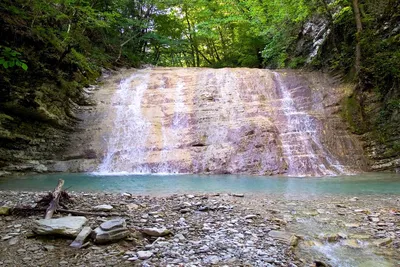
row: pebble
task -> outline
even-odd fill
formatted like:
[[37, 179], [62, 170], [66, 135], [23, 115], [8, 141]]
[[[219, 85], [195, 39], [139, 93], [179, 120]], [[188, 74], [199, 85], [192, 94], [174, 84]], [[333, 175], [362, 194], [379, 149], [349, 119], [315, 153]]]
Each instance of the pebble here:
[[384, 238], [377, 240], [376, 240], [372, 243], [377, 246], [384, 246], [389, 245], [392, 241], [392, 239], [388, 237], [389, 238]]
[[106, 204], [101, 205], [95, 206], [94, 205], [93, 210], [98, 211], [110, 211], [114, 209], [114, 207], [110, 205]]
[[360, 227], [360, 224], [356, 223], [345, 223], [345, 226], [349, 228], [356, 228]]
[[160, 237], [165, 236], [171, 234], [171, 231], [165, 228], [158, 228], [152, 227], [154, 228], [145, 228], [140, 231], [150, 236]]
[[15, 238], [10, 239], [8, 244], [11, 246], [16, 245], [18, 243], [19, 239], [18, 237], [13, 237]]
[[132, 203], [128, 203], [130, 204], [126, 204], [126, 208], [127, 207], [129, 211], [133, 211], [138, 209], [139, 207], [139, 205]]
[[153, 253], [150, 251], [138, 251], [137, 254], [138, 258], [142, 260], [145, 260], [150, 258], [151, 256], [152, 258]]
[[214, 265], [218, 264], [220, 262], [220, 258], [219, 257], [214, 255], [215, 256], [211, 256], [206, 259], [205, 262], [207, 262]]
[[47, 251], [52, 251], [56, 248], [55, 247], [51, 245], [48, 245], [44, 246], [44, 249]]
[[14, 237], [10, 235], [7, 235], [1, 238], [3, 239], [0, 240], [4, 241], [8, 240]]

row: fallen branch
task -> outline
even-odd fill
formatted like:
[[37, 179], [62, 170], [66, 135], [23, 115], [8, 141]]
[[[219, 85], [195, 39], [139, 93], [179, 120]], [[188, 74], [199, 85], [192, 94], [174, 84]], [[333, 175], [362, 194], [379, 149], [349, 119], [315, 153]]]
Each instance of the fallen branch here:
[[105, 217], [112, 216], [123, 216], [123, 214], [115, 213], [107, 213], [105, 212], [97, 213], [86, 211], [66, 210], [68, 209], [58, 209], [58, 212], [69, 213], [73, 215], [79, 215], [96, 216], [101, 216]]
[[59, 200], [61, 193], [62, 186], [64, 185], [64, 180], [61, 179], [60, 178], [57, 186], [52, 194], [52, 201], [51, 201], [49, 206], [46, 211], [45, 218], [46, 219], [51, 219], [55, 211], [57, 211], [57, 210], [59, 206]]
[[[85, 216], [83, 215], [90, 216], [99, 216], [106, 217], [113, 216], [118, 217], [124, 216], [124, 214], [118, 213], [112, 212], [114, 213], [105, 213], [107, 212], [96, 213], [88, 211], [80, 211], [64, 209], [57, 209], [57, 212], [62, 213], [68, 213], [74, 215], [78, 215]], [[17, 216], [25, 216], [25, 217], [39, 214], [46, 210], [45, 208], [41, 208], [23, 207], [16, 207], [11, 210], [11, 214]]]

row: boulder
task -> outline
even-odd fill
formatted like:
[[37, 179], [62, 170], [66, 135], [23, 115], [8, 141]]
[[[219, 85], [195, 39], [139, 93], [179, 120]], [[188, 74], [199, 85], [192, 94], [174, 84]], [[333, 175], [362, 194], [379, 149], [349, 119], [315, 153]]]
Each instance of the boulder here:
[[36, 220], [34, 226], [33, 230], [36, 234], [41, 235], [59, 235], [71, 237], [76, 237], [81, 231], [84, 225], [86, 224], [87, 220], [85, 217], [79, 216], [70, 216], [66, 217], [50, 219], [46, 219]]

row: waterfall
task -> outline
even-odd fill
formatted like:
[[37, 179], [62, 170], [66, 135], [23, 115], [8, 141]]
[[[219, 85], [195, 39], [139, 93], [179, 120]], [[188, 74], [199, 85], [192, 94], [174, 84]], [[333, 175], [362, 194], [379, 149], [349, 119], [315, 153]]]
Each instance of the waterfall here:
[[[184, 81], [179, 77], [174, 88], [174, 107], [172, 117], [172, 122], [169, 128], [168, 119], [165, 117], [169, 114], [163, 114], [162, 119], [162, 143], [163, 143], [160, 154], [161, 161], [157, 169], [157, 173], [162, 174], [169, 174], [178, 173], [179, 171], [174, 165], [170, 163], [174, 159], [172, 154], [173, 149], [179, 146], [179, 137], [177, 133], [179, 131], [183, 128], [187, 127], [188, 122], [185, 118], [185, 115], [188, 111], [185, 105], [184, 100], [184, 90], [183, 92], [185, 86]], [[163, 81], [160, 87], [161, 90], [165, 90], [165, 82]]]
[[[161, 158], [160, 163], [157, 169], [157, 172], [160, 173], [165, 174], [169, 173], [168, 158], [168, 154], [166, 149], [165, 149], [169, 144], [169, 140], [167, 132], [167, 128], [165, 116], [162, 116], [161, 120], [162, 144], [162, 148], [160, 158]], [[161, 79], [161, 82], [159, 86], [158, 90], [163, 91], [165, 91], [166, 87], [166, 84], [165, 79]]]
[[149, 73], [138, 71], [126, 79], [121, 81], [119, 87], [112, 100], [113, 111], [115, 112], [115, 117], [110, 136], [106, 141], [107, 145], [107, 150], [103, 161], [99, 167], [100, 174], [115, 173], [150, 173], [146, 163], [146, 145], [150, 124], [142, 114], [141, 110], [143, 97], [148, 87]]
[[[331, 83], [322, 76], [309, 75], [310, 80], [305, 79], [293, 72], [286, 75], [268, 70], [236, 69], [164, 68], [138, 70], [127, 70], [125, 78], [116, 85], [112, 79], [102, 94], [104, 100], [100, 106], [99, 124], [93, 123], [95, 129], [85, 132], [88, 137], [91, 132], [94, 140], [99, 140], [90, 145], [96, 155], [103, 155], [102, 160], [97, 169], [100, 174], [137, 173], [147, 174], [152, 173], [168, 174], [179, 173], [226, 173], [268, 175], [313, 176], [337, 175], [356, 172], [361, 169], [364, 163], [361, 147], [352, 136], [347, 133], [346, 125], [342, 122], [335, 108], [343, 95], [342, 91], [330, 87]], [[331, 91], [327, 94], [322, 92], [325, 88]]]
[[285, 123], [281, 124], [280, 131], [280, 135], [283, 152], [288, 164], [288, 175], [293, 176], [305, 176], [311, 173], [321, 176], [343, 174], [344, 172], [343, 167], [322, 144], [319, 137], [320, 130], [320, 123], [317, 118], [312, 116], [304, 111], [299, 111], [296, 107], [295, 103], [287, 86], [283, 81], [280, 73], [274, 72], [277, 89], [281, 96], [281, 101], [282, 105], [280, 110], [285, 118]]

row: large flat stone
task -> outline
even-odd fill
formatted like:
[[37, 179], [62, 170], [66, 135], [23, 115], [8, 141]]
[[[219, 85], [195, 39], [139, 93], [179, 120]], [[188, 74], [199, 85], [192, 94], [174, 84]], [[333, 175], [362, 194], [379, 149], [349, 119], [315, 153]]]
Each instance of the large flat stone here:
[[58, 218], [52, 219], [43, 219], [35, 221], [33, 230], [36, 234], [41, 235], [59, 235], [71, 237], [76, 237], [81, 231], [84, 225], [86, 224], [87, 220], [85, 217], [79, 216], [69, 216], [67, 217]]

